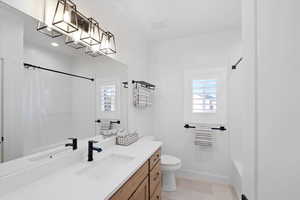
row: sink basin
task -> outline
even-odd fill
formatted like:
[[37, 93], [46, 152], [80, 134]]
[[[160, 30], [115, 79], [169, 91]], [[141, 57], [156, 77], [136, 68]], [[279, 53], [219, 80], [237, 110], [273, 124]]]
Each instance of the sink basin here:
[[114, 173], [115, 171], [120, 169], [125, 165], [131, 162], [134, 158], [134, 157], [124, 155], [116, 154], [110, 154], [98, 160], [96, 159], [92, 162], [89, 163], [89, 166], [85, 167], [82, 169], [76, 172], [76, 174], [81, 176], [85, 176], [92, 179], [102, 179]]
[[54, 151], [50, 152], [49, 152], [39, 155], [29, 158], [29, 161], [36, 162], [36, 161], [40, 161], [48, 159], [52, 159], [60, 155], [64, 155], [63, 154], [71, 152], [71, 150], [69, 149], [61, 149], [57, 150]]

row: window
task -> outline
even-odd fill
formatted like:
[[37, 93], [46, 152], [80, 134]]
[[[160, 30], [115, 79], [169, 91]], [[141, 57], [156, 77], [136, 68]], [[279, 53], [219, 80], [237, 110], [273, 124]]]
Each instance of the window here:
[[227, 73], [226, 69], [209, 69], [203, 67], [203, 69], [191, 70], [184, 70], [184, 106], [184, 121], [187, 123], [202, 123], [223, 124], [227, 123], [227, 83]]
[[192, 80], [192, 113], [216, 113], [217, 105], [216, 99], [217, 89], [217, 80], [213, 79], [209, 80]]
[[112, 112], [116, 111], [116, 85], [104, 85], [102, 86], [101, 87], [101, 111], [104, 112]]

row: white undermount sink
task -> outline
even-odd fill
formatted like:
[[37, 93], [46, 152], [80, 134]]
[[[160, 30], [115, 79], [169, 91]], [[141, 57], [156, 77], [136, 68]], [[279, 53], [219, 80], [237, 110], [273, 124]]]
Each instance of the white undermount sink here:
[[123, 166], [131, 162], [131, 161], [135, 158], [130, 156], [117, 154], [110, 154], [100, 159], [96, 159], [88, 164], [90, 165], [76, 172], [76, 174], [81, 176], [85, 176], [92, 179], [102, 179], [106, 177], [107, 176], [109, 176], [117, 170], [121, 169]]
[[55, 151], [48, 152], [34, 156], [28, 159], [28, 160], [33, 162], [38, 161], [46, 160], [48, 159], [52, 159], [58, 156], [63, 155], [72, 151], [73, 150], [67, 149], [60, 149], [58, 150], [53, 150]]

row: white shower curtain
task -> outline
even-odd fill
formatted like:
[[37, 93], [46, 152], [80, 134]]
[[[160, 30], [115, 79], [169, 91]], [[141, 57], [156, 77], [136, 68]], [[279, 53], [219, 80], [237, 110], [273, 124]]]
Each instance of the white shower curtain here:
[[72, 130], [72, 79], [66, 76], [36, 69], [25, 70], [25, 87], [23, 96], [24, 98], [23, 108], [24, 118], [24, 154], [27, 155], [54, 147], [65, 142], [68, 137], [73, 137]]
[[43, 95], [44, 85], [41, 78], [41, 71], [33, 69], [25, 70], [25, 81], [23, 95], [24, 101], [23, 105], [24, 121], [24, 154], [27, 155], [32, 153], [37, 152], [43, 142], [43, 137], [41, 133], [43, 125], [45, 122], [44, 116], [46, 115], [46, 110], [44, 106], [45, 105], [43, 101]]

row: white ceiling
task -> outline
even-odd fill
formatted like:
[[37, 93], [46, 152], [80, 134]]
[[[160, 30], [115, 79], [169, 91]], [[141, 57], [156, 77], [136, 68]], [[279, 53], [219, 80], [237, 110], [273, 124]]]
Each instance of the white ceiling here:
[[156, 40], [179, 37], [187, 35], [192, 35], [198, 33], [205, 33], [235, 28], [240, 28], [241, 24], [241, 0], [112, 0], [111, 2], [116, 9], [124, 15], [126, 15], [135, 21], [150, 39]]

